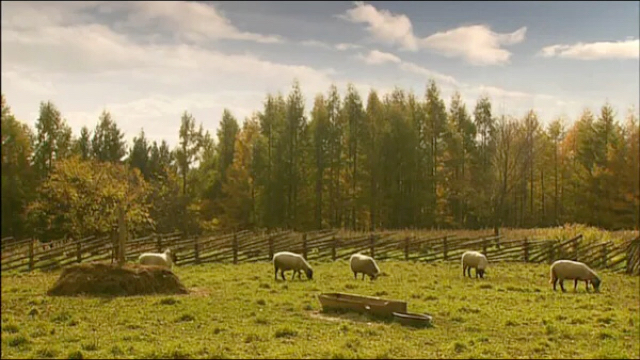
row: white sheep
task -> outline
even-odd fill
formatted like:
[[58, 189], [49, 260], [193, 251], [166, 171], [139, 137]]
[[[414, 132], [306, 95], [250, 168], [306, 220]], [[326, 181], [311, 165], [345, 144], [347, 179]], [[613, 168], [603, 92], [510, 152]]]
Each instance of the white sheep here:
[[351, 256], [350, 261], [350, 265], [351, 269], [354, 273], [355, 280], [357, 278], [357, 274], [362, 272], [362, 278], [364, 281], [365, 275], [369, 276], [371, 280], [375, 279], [380, 275], [381, 271], [376, 262], [372, 257], [357, 253]]
[[552, 283], [554, 291], [556, 290], [556, 285], [559, 280], [560, 286], [563, 292], [566, 291], [563, 285], [565, 279], [574, 280], [574, 291], [577, 291], [577, 285], [579, 280], [585, 281], [587, 291], [589, 291], [589, 282], [591, 282], [595, 291], [598, 291], [601, 281], [595, 272], [585, 264], [581, 262], [569, 260], [557, 260], [550, 267], [550, 279], [549, 283]]
[[144, 253], [139, 256], [139, 263], [145, 265], [153, 265], [162, 266], [166, 267], [170, 269], [177, 260], [176, 254], [172, 253], [171, 249], [167, 248], [163, 253]]
[[312, 279], [313, 273], [312, 267], [309, 264], [304, 258], [303, 256], [292, 252], [283, 251], [278, 253], [274, 254], [273, 258], [273, 262], [275, 269], [275, 279], [277, 280], [278, 269], [280, 270], [282, 279], [286, 280], [284, 272], [289, 270], [293, 270], [292, 280], [295, 276], [297, 272], [299, 279], [301, 279], [301, 271], [304, 270], [307, 277], [310, 281]]
[[482, 279], [484, 276], [485, 270], [488, 265], [488, 261], [485, 255], [479, 252], [475, 251], [466, 251], [461, 258], [463, 269], [463, 278], [466, 272], [470, 278], [471, 276], [471, 268], [476, 268], [476, 279], [479, 275]]

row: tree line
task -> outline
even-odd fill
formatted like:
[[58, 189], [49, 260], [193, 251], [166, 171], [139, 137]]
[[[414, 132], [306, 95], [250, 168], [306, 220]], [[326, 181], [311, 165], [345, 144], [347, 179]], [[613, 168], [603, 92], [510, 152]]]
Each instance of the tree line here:
[[223, 229], [282, 228], [301, 230], [340, 228], [363, 230], [406, 228], [456, 228], [543, 227], [576, 222], [609, 229], [637, 228], [640, 215], [640, 158], [638, 116], [631, 110], [622, 121], [608, 102], [596, 113], [586, 108], [570, 127], [561, 117], [544, 126], [533, 108], [521, 117], [495, 114], [490, 99], [483, 95], [469, 109], [457, 91], [446, 105], [434, 80], [428, 83], [423, 97], [398, 89], [382, 96], [372, 89], [365, 101], [351, 84], [342, 97], [333, 85], [326, 94], [315, 95], [312, 109], [307, 111], [299, 83], [295, 80], [288, 95], [268, 94], [261, 110], [240, 122], [225, 108], [215, 138], [185, 110], [180, 120], [179, 143], [173, 150], [165, 140], [149, 142], [142, 128], [129, 147], [111, 114], [104, 110], [92, 131], [85, 125], [76, 137], [53, 102], [42, 102], [35, 130], [15, 118], [2, 95], [2, 237], [36, 237], [44, 241], [69, 236], [76, 238], [111, 232], [120, 203], [124, 206], [129, 229], [136, 234], [177, 230], [192, 234]]

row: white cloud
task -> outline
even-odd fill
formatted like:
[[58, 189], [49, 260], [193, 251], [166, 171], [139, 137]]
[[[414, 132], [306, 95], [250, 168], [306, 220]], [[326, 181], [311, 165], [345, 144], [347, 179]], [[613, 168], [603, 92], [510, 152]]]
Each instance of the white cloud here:
[[332, 46], [324, 42], [316, 40], [305, 40], [300, 43], [301, 45], [309, 47], [315, 47], [327, 49], [332, 49]]
[[44, 80], [35, 76], [27, 71], [22, 71], [18, 69], [3, 71], [1, 72], [2, 83], [2, 88], [4, 89], [12, 87], [20, 90], [20, 91], [32, 94], [36, 94], [39, 96], [49, 96], [54, 93], [55, 89], [52, 81], [48, 80]]
[[2, 3], [2, 28], [9, 27], [17, 29], [34, 28], [40, 28], [53, 25], [68, 25], [71, 21], [75, 24], [84, 23], [95, 21], [97, 14], [110, 14], [121, 19], [114, 26], [119, 29], [135, 29], [140, 32], [146, 32], [154, 34], [161, 30], [182, 40], [198, 41], [224, 39], [243, 40], [261, 43], [279, 43], [285, 40], [279, 35], [265, 35], [242, 31], [238, 29], [213, 6], [199, 2], [187, 1], [169, 1], [163, 2], [143, 1], [121, 2], [94, 1], [68, 2], [62, 2], [18, 2]]
[[359, 54], [356, 56], [367, 64], [374, 65], [378, 65], [391, 62], [392, 63], [400, 63], [401, 59], [395, 55], [390, 53], [383, 52], [376, 50], [372, 50], [366, 55]]
[[362, 46], [356, 44], [346, 43], [339, 43], [334, 45], [324, 42], [316, 40], [305, 40], [299, 43], [302, 45], [309, 47], [314, 47], [327, 49], [332, 50], [344, 51], [361, 48]]
[[[194, 112], [196, 119], [214, 131], [223, 108], [227, 107], [241, 120], [250, 113], [249, 109], [258, 110], [267, 92], [288, 91], [294, 78], [298, 79], [306, 91], [325, 91], [333, 81], [334, 69], [317, 69], [304, 65], [275, 63], [250, 54], [230, 54], [184, 43], [153, 43], [136, 41], [134, 37], [116, 31], [107, 25], [81, 21], [74, 23], [70, 13], [79, 9], [63, 6], [49, 8], [52, 20], [41, 26], [23, 27], [18, 16], [39, 13], [29, 8], [29, 3], [19, 3], [20, 7], [8, 8], [3, 2], [2, 43], [2, 88], [17, 116], [33, 125], [36, 117], [33, 113], [41, 100], [51, 100], [57, 105], [77, 133], [82, 125], [94, 126], [100, 112], [105, 108], [112, 112], [129, 139], [143, 126], [148, 134], [158, 134], [158, 140], [165, 137], [171, 144], [175, 143], [180, 114], [185, 110]], [[13, 20], [5, 22], [5, 16]]]
[[404, 61], [394, 54], [383, 52], [376, 50], [371, 50], [366, 56], [360, 53], [356, 55], [356, 58], [370, 65], [379, 65], [387, 63], [395, 63], [400, 70], [420, 75], [428, 79], [433, 79], [439, 82], [444, 83], [447, 85], [454, 85], [458, 84], [455, 78], [423, 67], [411, 62]]
[[447, 75], [425, 68], [414, 63], [408, 62], [403, 62], [398, 65], [401, 70], [411, 72], [422, 76], [428, 79], [434, 79], [435, 81], [449, 85], [454, 85], [459, 84], [457, 80], [451, 76]]
[[[94, 24], [64, 27], [52, 26], [26, 32], [6, 28], [2, 33], [3, 50], [2, 59], [4, 68], [11, 68], [18, 65], [23, 68], [30, 67], [50, 72], [73, 73], [82, 72], [94, 74], [101, 72], [117, 71], [131, 73], [136, 70], [135, 76], [143, 76], [161, 71], [198, 71], [215, 70], [229, 73], [263, 77], [273, 79], [287, 75], [299, 76], [308, 80], [320, 79], [327, 76], [322, 72], [303, 65], [283, 65], [262, 60], [252, 55], [231, 55], [204, 49], [195, 45], [177, 44], [156, 45], [135, 43], [125, 36], [114, 32], [106, 26]], [[32, 56], [39, 53], [49, 56]]]
[[425, 38], [418, 38], [413, 32], [412, 24], [409, 18], [403, 14], [394, 14], [386, 10], [378, 10], [374, 6], [357, 1], [352, 9], [347, 10], [345, 14], [339, 15], [340, 18], [356, 23], [366, 23], [368, 32], [378, 41], [388, 45], [397, 45], [403, 50], [416, 51], [420, 49], [428, 49], [448, 57], [457, 57], [465, 59], [469, 63], [475, 65], [494, 65], [505, 64], [510, 61], [511, 53], [501, 47], [519, 43], [524, 40], [527, 28], [523, 27], [511, 33], [497, 33], [493, 31], [486, 25], [478, 25], [464, 26], [431, 35]]
[[545, 47], [540, 51], [539, 55], [546, 57], [558, 57], [582, 60], [620, 59], [638, 59], [640, 52], [640, 39], [628, 39], [624, 41], [584, 43], [580, 42], [573, 45], [562, 45], [558, 44]]
[[265, 35], [242, 31], [238, 29], [213, 6], [204, 3], [192, 1], [168, 1], [164, 2], [144, 1], [135, 1], [131, 2], [120, 2], [116, 3], [110, 2], [104, 7], [110, 11], [125, 10], [127, 15], [126, 19], [120, 25], [125, 27], [146, 28], [161, 28], [167, 31], [176, 33], [183, 36], [187, 39], [195, 41], [222, 39], [244, 40], [262, 43], [276, 43], [283, 42], [282, 37], [275, 35]]
[[368, 24], [367, 30], [377, 39], [389, 45], [400, 45], [402, 49], [417, 50], [417, 42], [414, 36], [411, 22], [407, 16], [402, 14], [400, 15], [393, 14], [386, 10], [379, 11], [373, 6], [359, 1], [355, 1], [355, 8], [347, 10], [346, 13], [338, 16], [343, 19], [356, 23], [364, 23]]
[[[502, 99], [506, 98], [510, 99], [531, 100], [535, 99], [540, 100], [552, 100], [556, 98], [552, 96], [545, 94], [534, 94], [525, 92], [509, 90], [493, 86], [479, 85], [481, 86], [473, 86], [472, 91], [478, 94], [484, 94], [489, 96], [495, 99]], [[465, 85], [465, 87], [469, 87], [471, 85]]]
[[465, 59], [469, 63], [475, 65], [492, 65], [505, 64], [510, 61], [511, 53], [500, 46], [503, 45], [512, 45], [523, 41], [526, 33], [526, 27], [521, 28], [512, 33], [502, 34], [491, 31], [490, 28], [484, 25], [475, 25], [471, 26], [461, 27], [455, 29], [443, 32], [439, 32], [421, 40], [420, 41], [421, 46], [432, 50], [448, 57], [460, 57]]
[[8, 27], [20, 29], [28, 29], [39, 28], [54, 25], [84, 22], [93, 18], [82, 11], [101, 5], [102, 2], [96, 1], [30, 1], [26, 2], [12, 1], [1, 2], [2, 18], [2, 28]]
[[362, 47], [362, 46], [356, 44], [344, 43], [340, 43], [336, 45], [335, 48], [340, 51], [344, 51], [352, 49], [358, 49]]

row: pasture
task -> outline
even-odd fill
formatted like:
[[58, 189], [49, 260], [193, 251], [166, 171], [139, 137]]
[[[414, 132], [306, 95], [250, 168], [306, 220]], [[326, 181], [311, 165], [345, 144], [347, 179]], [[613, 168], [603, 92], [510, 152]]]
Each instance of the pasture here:
[[[314, 280], [290, 280], [291, 272], [287, 273], [287, 281], [274, 281], [273, 264], [266, 262], [246, 263], [237, 265], [214, 263], [173, 268], [191, 293], [187, 295], [104, 298], [88, 297], [51, 297], [44, 294], [57, 279], [59, 273], [2, 274], [2, 358], [636, 358], [640, 358], [640, 278], [598, 270], [603, 281], [600, 293], [586, 293], [583, 281], [574, 293], [572, 281], [565, 281], [566, 293], [552, 291], [548, 264], [492, 263], [483, 279], [463, 278], [460, 261], [426, 263], [422, 262], [379, 261], [380, 269], [390, 275], [374, 281], [354, 279], [346, 260], [333, 262], [310, 262], [314, 269]], [[353, 314], [324, 314], [316, 297], [320, 292], [349, 292], [408, 301], [408, 312], [430, 313], [434, 319], [433, 327], [418, 329]]]

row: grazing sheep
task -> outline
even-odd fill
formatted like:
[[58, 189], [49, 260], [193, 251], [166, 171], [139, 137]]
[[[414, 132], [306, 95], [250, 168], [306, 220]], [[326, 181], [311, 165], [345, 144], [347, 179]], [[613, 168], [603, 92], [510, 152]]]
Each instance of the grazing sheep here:
[[292, 280], [295, 276], [297, 272], [299, 279], [301, 279], [301, 271], [304, 270], [307, 278], [311, 281], [313, 274], [312, 268], [302, 255], [297, 254], [290, 252], [283, 251], [278, 253], [274, 254], [273, 259], [275, 270], [275, 279], [277, 280], [278, 269], [280, 270], [282, 279], [286, 280], [284, 272], [289, 270], [293, 270]]
[[569, 260], [557, 260], [550, 267], [550, 279], [549, 283], [552, 283], [554, 291], [556, 290], [556, 285], [559, 280], [560, 286], [563, 292], [567, 292], [562, 284], [565, 279], [574, 280], [574, 291], [577, 291], [577, 285], [579, 280], [585, 281], [587, 291], [589, 291], [589, 282], [591, 282], [595, 291], [599, 291], [599, 288], [601, 281], [595, 272], [585, 264], [581, 262]]
[[479, 252], [475, 251], [467, 251], [461, 257], [463, 269], [463, 278], [466, 272], [470, 278], [471, 276], [471, 268], [476, 268], [476, 279], [479, 275], [482, 279], [484, 276], [485, 270], [488, 265], [488, 261], [485, 255]]
[[139, 263], [145, 265], [154, 265], [168, 267], [170, 270], [173, 265], [173, 263], [177, 262], [177, 256], [168, 248], [162, 253], [144, 253], [139, 256]]
[[350, 261], [350, 265], [351, 269], [354, 273], [354, 278], [357, 279], [357, 274], [362, 272], [362, 278], [364, 281], [365, 275], [369, 276], [371, 280], [375, 279], [379, 276], [381, 272], [376, 262], [372, 257], [357, 253], [351, 256]]

